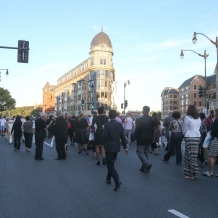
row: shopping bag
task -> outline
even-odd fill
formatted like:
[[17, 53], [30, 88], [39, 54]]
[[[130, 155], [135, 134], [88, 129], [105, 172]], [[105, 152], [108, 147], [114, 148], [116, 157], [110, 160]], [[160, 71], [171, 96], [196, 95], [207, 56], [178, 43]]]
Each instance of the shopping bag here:
[[209, 148], [208, 147], [212, 139], [212, 137], [210, 133], [211, 132], [208, 132], [203, 143], [203, 147], [205, 148]]
[[93, 141], [94, 139], [94, 132], [90, 132], [89, 137], [89, 141]]
[[33, 135], [32, 139], [32, 143], [35, 143], [35, 135]]
[[9, 142], [11, 145], [12, 141], [12, 135], [10, 135], [9, 138]]
[[53, 135], [50, 145], [53, 146], [55, 138]]

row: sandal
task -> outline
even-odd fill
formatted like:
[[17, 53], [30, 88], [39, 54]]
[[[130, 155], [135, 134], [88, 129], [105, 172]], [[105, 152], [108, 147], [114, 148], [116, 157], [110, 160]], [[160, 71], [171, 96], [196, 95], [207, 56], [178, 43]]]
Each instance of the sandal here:
[[210, 174], [208, 170], [207, 172], [205, 172], [204, 171], [203, 176], [209, 177], [213, 177], [213, 174]]

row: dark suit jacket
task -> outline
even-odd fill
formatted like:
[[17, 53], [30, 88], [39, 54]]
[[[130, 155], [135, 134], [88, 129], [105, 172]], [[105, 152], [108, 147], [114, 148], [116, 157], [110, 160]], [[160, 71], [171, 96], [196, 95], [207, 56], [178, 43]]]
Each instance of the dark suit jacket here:
[[126, 139], [124, 135], [124, 130], [122, 124], [118, 122], [115, 120], [111, 120], [110, 122], [106, 122], [104, 126], [104, 131], [102, 136], [105, 141], [104, 148], [105, 146], [105, 152], [119, 152], [120, 150], [120, 137], [122, 142], [124, 149], [128, 148], [126, 146], [127, 144]]
[[76, 120], [74, 119], [70, 119], [69, 121], [71, 125], [71, 127], [69, 131], [71, 133], [76, 132], [77, 128], [76, 124]]
[[54, 134], [55, 138], [63, 139], [67, 139], [68, 134], [67, 129], [67, 124], [65, 119], [61, 116], [57, 118], [55, 123], [54, 130]]
[[137, 141], [137, 145], [150, 145], [152, 142], [153, 135], [154, 129], [154, 123], [153, 118], [146, 114], [136, 120], [136, 128], [134, 134], [135, 140]]

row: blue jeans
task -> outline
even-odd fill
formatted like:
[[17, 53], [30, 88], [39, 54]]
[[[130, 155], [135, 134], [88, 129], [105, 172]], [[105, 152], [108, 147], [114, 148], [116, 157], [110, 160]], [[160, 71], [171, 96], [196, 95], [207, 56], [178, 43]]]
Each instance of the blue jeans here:
[[181, 145], [183, 138], [183, 136], [181, 132], [172, 132], [171, 135], [170, 140], [170, 144], [168, 152], [166, 154], [165, 153], [164, 160], [168, 161], [170, 158], [174, 150], [174, 147], [176, 147], [176, 164], [180, 164], [182, 160]]

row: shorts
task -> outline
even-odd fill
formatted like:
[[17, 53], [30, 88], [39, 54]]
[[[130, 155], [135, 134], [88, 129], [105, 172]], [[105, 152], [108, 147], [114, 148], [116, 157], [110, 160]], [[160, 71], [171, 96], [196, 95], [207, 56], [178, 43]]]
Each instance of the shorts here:
[[5, 130], [5, 126], [0, 126], [0, 131], [4, 131]]

